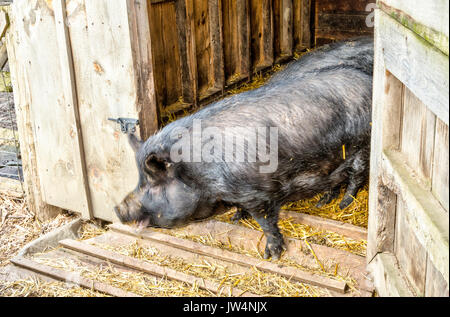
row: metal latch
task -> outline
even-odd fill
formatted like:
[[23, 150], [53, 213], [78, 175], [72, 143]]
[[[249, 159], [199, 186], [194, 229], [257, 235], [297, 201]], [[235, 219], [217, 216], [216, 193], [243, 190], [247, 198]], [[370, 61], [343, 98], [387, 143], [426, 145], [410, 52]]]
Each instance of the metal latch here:
[[121, 130], [124, 133], [134, 133], [136, 130], [136, 126], [139, 125], [139, 120], [130, 118], [118, 118], [116, 119], [112, 118], [108, 118], [108, 120], [113, 121], [120, 124]]

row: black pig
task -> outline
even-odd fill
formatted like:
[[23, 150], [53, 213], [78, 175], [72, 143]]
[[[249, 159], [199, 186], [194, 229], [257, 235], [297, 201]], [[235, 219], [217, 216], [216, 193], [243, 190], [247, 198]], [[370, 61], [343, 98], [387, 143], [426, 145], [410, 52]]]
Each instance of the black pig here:
[[[114, 209], [122, 222], [137, 221], [146, 226], [171, 228], [210, 217], [228, 206], [237, 206], [240, 210], [233, 219], [250, 215], [259, 223], [267, 238], [265, 258], [278, 259], [283, 249], [283, 239], [277, 225], [280, 206], [288, 202], [308, 198], [325, 191], [319, 205], [327, 204], [338, 195], [341, 186], [347, 185], [346, 193], [340, 204], [341, 209], [347, 207], [367, 180], [369, 163], [373, 52], [372, 38], [361, 38], [330, 45], [307, 54], [278, 73], [265, 85], [257, 89], [238, 94], [214, 103], [189, 116], [180, 119], [168, 125], [144, 142], [139, 141], [134, 135], [130, 135], [130, 143], [135, 150], [139, 174], [138, 187]], [[244, 145], [226, 148], [226, 141], [234, 138], [246, 139]], [[259, 136], [256, 142], [255, 133]]]

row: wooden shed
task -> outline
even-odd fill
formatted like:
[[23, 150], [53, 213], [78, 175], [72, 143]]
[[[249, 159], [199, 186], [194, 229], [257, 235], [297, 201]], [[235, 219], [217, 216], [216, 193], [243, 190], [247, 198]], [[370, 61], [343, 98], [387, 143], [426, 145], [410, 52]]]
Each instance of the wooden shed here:
[[[195, 109], [224, 96], [226, 91], [279, 63], [291, 60], [306, 50], [322, 44], [363, 34], [373, 34], [373, 0], [46, 0], [15, 1], [9, 11], [11, 24], [8, 34], [8, 47], [23, 165], [24, 185], [29, 206], [43, 219], [66, 209], [80, 213], [84, 219], [116, 220], [112, 207], [136, 185], [137, 173], [134, 157], [125, 136], [110, 118], [139, 118], [138, 133], [145, 139], [160, 127], [163, 118], [188, 109]], [[442, 0], [424, 3], [420, 1], [383, 0], [377, 2], [375, 21], [375, 52], [372, 156], [371, 161], [369, 231], [367, 262], [379, 294], [385, 296], [448, 295], [448, 1]]]
[[[109, 118], [125, 117], [139, 119], [139, 134], [145, 139], [158, 129], [161, 119], [178, 111], [200, 106], [220, 97], [235, 84], [251, 79], [254, 74], [269, 69], [277, 63], [291, 59], [318, 42], [322, 43], [351, 36], [372, 33], [372, 27], [360, 24], [353, 26], [347, 22], [357, 16], [360, 20], [368, 14], [365, 9], [371, 0], [346, 1], [312, 0], [165, 0], [137, 1], [34, 0], [14, 2], [9, 12], [11, 25], [8, 36], [8, 51], [14, 87], [25, 183], [29, 205], [43, 218], [58, 213], [61, 208], [79, 212], [87, 219], [94, 217], [110, 221], [114, 219], [112, 208], [118, 200], [134, 187], [137, 174], [133, 155], [129, 150], [126, 138]], [[335, 32], [336, 27], [346, 32]]]
[[449, 296], [449, 290], [449, 136], [448, 132], [449, 104], [448, 13], [449, 1], [414, 1], [380, 0], [375, 20], [375, 58], [373, 104], [373, 117], [369, 217], [369, 232], [367, 258], [379, 294], [385, 296]]

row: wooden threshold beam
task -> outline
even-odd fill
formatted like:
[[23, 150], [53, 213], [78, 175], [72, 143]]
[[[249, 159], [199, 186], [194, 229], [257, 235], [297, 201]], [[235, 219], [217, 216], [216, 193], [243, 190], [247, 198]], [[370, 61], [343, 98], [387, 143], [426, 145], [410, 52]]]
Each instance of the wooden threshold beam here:
[[292, 280], [317, 286], [326, 288], [344, 294], [346, 290], [347, 286], [345, 282], [336, 280], [302, 271], [292, 267], [282, 266], [265, 260], [261, 260], [245, 255], [236, 253], [229, 251], [208, 246], [188, 240], [178, 238], [155, 231], [146, 231], [139, 234], [131, 228], [121, 224], [114, 224], [110, 226], [111, 230], [133, 236], [161, 243], [187, 251], [192, 252], [247, 267], [255, 267], [267, 273], [277, 274]]
[[229, 294], [234, 297], [239, 297], [243, 296], [248, 297], [258, 297], [258, 295], [242, 290], [206, 280], [193, 276], [165, 267], [154, 264], [128, 256], [127, 256], [92, 245], [74, 240], [68, 239], [60, 241], [60, 245], [65, 248], [104, 260], [109, 261], [114, 264], [120, 265], [147, 273], [159, 277], [165, 277], [169, 279], [194, 285], [196, 285], [200, 288], [217, 294]]
[[81, 286], [85, 288], [90, 289], [106, 294], [117, 297], [141, 297], [134, 293], [128, 292], [110, 285], [90, 279], [83, 277], [78, 273], [72, 272], [68, 272], [39, 263], [21, 256], [19, 256], [10, 260], [13, 264], [17, 266], [49, 277], [60, 281], [69, 282]]

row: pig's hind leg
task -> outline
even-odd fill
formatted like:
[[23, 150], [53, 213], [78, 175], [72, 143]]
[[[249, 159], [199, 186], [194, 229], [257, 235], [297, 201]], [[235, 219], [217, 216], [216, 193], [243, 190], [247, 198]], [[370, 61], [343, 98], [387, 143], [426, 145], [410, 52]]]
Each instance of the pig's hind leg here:
[[340, 185], [333, 188], [333, 189], [324, 193], [324, 194], [317, 203], [315, 207], [320, 208], [330, 203], [339, 196], [341, 187]]
[[368, 178], [369, 172], [369, 149], [363, 148], [354, 154], [349, 160], [349, 165], [347, 169], [348, 179], [348, 185], [344, 196], [339, 205], [341, 210], [347, 208], [354, 200], [360, 188], [362, 188], [366, 182]]
[[238, 223], [241, 219], [242, 220], [246, 219], [250, 217], [250, 215], [247, 211], [243, 209], [239, 209], [239, 210], [235, 212], [235, 213], [231, 219], [234, 223]]

